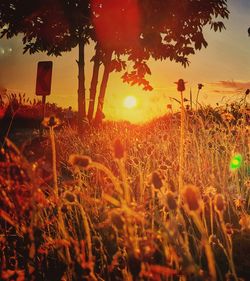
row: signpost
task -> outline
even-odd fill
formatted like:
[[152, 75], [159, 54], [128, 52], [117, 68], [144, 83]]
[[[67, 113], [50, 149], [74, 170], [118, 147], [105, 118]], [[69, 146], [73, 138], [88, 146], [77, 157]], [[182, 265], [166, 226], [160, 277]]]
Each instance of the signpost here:
[[45, 110], [46, 100], [46, 96], [50, 95], [51, 91], [52, 70], [53, 63], [51, 62], [53, 61], [41, 61], [39, 62], [38, 63], [37, 69], [36, 88], [36, 95], [38, 96], [42, 96], [43, 112], [43, 119], [45, 116]]

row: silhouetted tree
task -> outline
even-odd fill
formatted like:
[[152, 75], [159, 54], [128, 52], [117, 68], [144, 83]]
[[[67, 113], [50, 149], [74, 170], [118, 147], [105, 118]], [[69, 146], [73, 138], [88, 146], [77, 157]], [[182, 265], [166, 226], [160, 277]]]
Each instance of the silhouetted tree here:
[[135, 84], [142, 85], [144, 90], [152, 90], [151, 86], [144, 76], [152, 74], [147, 64], [150, 58], [156, 60], [164, 60], [169, 59], [181, 64], [185, 67], [189, 65], [188, 57], [203, 47], [207, 47], [207, 43], [203, 34], [205, 25], [216, 31], [220, 31], [225, 27], [222, 21], [218, 20], [218, 17], [224, 18], [228, 18], [229, 13], [226, 0], [214, 0], [210, 1], [202, 0], [182, 0], [178, 1], [170, 0], [132, 0], [128, 1], [96, 0], [92, 0], [92, 14], [94, 10], [93, 20], [95, 32], [101, 48], [105, 50], [104, 72], [100, 90], [96, 115], [96, 122], [100, 121], [108, 79], [111, 71], [120, 71], [125, 70], [127, 60], [133, 62], [133, 69], [130, 73], [126, 71], [122, 77], [123, 81], [133, 85]]
[[[43, 51], [50, 55], [61, 55], [61, 52], [68, 51], [79, 45], [79, 77], [78, 98], [79, 120], [86, 115], [84, 63], [84, 46], [92, 39], [96, 44], [95, 53], [92, 59], [93, 63], [93, 70], [90, 91], [90, 99], [88, 111], [88, 118], [92, 120], [94, 111], [98, 79], [100, 75], [100, 65], [103, 64], [104, 68], [101, 81], [95, 118], [97, 122], [101, 121], [105, 95], [110, 73], [114, 71], [125, 71], [121, 79], [131, 85], [137, 84], [143, 86], [143, 90], [152, 90], [151, 84], [144, 78], [152, 73], [147, 63], [150, 58], [156, 60], [164, 60], [169, 59], [181, 64], [185, 67], [189, 64], [188, 57], [203, 47], [207, 47], [207, 43], [203, 35], [204, 27], [209, 26], [215, 31], [224, 29], [224, 25], [217, 17], [228, 18], [227, 0], [182, 0], [178, 1], [170, 0], [125, 0], [121, 1], [109, 0], [39, 0], [35, 1], [23, 0], [1, 0], [0, 5], [0, 28], [4, 28], [1, 35], [10, 38], [19, 33], [23, 33], [24, 52], [28, 51], [32, 53]], [[131, 72], [126, 71], [127, 60], [133, 63], [133, 68]]]
[[91, 32], [90, 19], [90, 8], [89, 1], [81, 0], [38, 0], [34, 1], [26, 0], [2, 0], [0, 3], [0, 28], [2, 28], [1, 37], [11, 38], [16, 35], [22, 34], [22, 39], [24, 46], [24, 53], [28, 51], [31, 54], [38, 52], [45, 52], [50, 55], [60, 56], [62, 52], [69, 51], [78, 45], [79, 51], [79, 57], [77, 61], [78, 67], [78, 112], [79, 128], [81, 128], [82, 120], [86, 115], [85, 94], [85, 81], [84, 66], [85, 62], [84, 55], [84, 47], [89, 41]]

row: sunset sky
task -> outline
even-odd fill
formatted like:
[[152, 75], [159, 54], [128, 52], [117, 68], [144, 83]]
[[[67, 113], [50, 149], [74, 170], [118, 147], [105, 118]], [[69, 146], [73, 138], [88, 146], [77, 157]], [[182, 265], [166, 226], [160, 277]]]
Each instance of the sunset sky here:
[[[171, 97], [178, 98], [174, 82], [181, 78], [188, 82], [186, 86], [186, 96], [189, 97], [190, 87], [195, 96], [197, 92], [197, 84], [201, 82], [205, 86], [200, 94], [200, 102], [206, 104], [212, 104], [237, 100], [250, 86], [250, 38], [247, 31], [250, 25], [250, 0], [229, 0], [230, 19], [224, 21], [227, 29], [220, 33], [206, 30], [205, 35], [209, 46], [190, 57], [190, 65], [186, 70], [181, 66], [167, 60], [163, 62], [149, 62], [152, 74], [148, 79], [154, 88], [153, 92], [144, 92], [141, 88], [124, 84], [120, 78], [122, 74], [112, 73], [108, 85], [104, 111], [107, 119], [123, 119], [135, 122], [144, 122], [167, 112], [166, 105], [173, 102], [173, 106], [179, 106], [175, 101], [171, 101]], [[71, 52], [65, 53], [60, 58], [50, 57], [43, 54], [31, 55], [27, 54], [23, 55], [21, 37], [17, 37], [10, 40], [0, 39], [0, 86], [4, 87], [11, 91], [25, 93], [34, 98], [37, 62], [43, 60], [52, 60], [54, 64], [52, 80], [52, 93], [48, 100], [65, 107], [72, 106], [76, 109], [77, 105], [77, 65], [75, 61], [77, 57], [77, 48]], [[89, 91], [89, 82], [92, 71], [92, 64], [89, 62], [93, 54], [93, 46], [89, 46], [86, 55], [86, 74], [87, 78], [86, 85], [87, 95]], [[137, 97], [137, 107], [129, 109], [124, 107], [124, 98], [131, 95]], [[128, 70], [132, 67], [128, 65]]]

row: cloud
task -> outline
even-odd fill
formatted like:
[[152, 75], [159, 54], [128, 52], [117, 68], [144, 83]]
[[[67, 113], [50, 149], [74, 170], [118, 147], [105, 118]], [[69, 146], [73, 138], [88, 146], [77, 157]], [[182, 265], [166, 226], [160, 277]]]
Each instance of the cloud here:
[[220, 81], [213, 83], [211, 83], [211, 85], [220, 87], [221, 88], [225, 88], [233, 90], [240, 91], [250, 88], [250, 81], [231, 81], [227, 80], [229, 81]]

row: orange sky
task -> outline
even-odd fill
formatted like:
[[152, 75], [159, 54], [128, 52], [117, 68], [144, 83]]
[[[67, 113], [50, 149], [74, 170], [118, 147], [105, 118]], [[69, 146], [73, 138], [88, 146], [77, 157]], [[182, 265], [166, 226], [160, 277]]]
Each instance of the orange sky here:
[[[205, 35], [209, 46], [190, 58], [191, 64], [187, 69], [170, 61], [158, 62], [150, 61], [149, 65], [153, 74], [148, 78], [155, 89], [151, 92], [145, 92], [135, 86], [131, 87], [121, 82], [121, 73], [112, 73], [108, 85], [104, 111], [107, 119], [123, 119], [135, 122], [143, 122], [165, 113], [167, 104], [171, 103], [170, 97], [179, 98], [174, 82], [181, 78], [188, 82], [186, 86], [186, 96], [189, 97], [190, 87], [195, 96], [197, 92], [197, 82], [205, 85], [200, 95], [200, 102], [207, 104], [214, 104], [218, 102], [238, 99], [245, 90], [250, 87], [250, 37], [248, 37], [247, 30], [250, 25], [249, 17], [250, 11], [250, 1], [246, 0], [229, 0], [230, 19], [225, 22], [227, 30], [217, 34], [207, 29]], [[44, 54], [28, 55], [23, 55], [20, 37], [9, 40], [0, 39], [0, 85], [14, 91], [24, 92], [34, 98], [37, 62], [41, 60], [52, 60], [54, 64], [52, 82], [52, 95], [47, 99], [65, 107], [71, 105], [76, 109], [77, 103], [77, 66], [75, 61], [77, 57], [77, 50], [75, 49], [59, 58], [48, 57]], [[89, 61], [93, 53], [91, 45], [86, 52], [86, 73], [87, 79], [86, 84], [87, 94], [89, 90], [89, 83], [92, 67]], [[137, 108], [125, 109], [122, 102], [127, 95], [135, 95], [138, 100]], [[173, 102], [174, 107], [179, 105]]]

